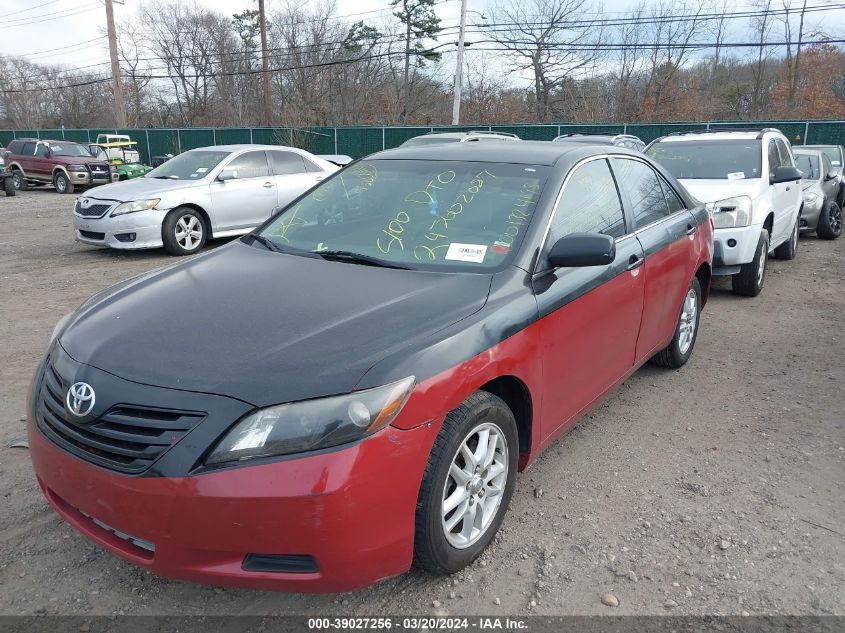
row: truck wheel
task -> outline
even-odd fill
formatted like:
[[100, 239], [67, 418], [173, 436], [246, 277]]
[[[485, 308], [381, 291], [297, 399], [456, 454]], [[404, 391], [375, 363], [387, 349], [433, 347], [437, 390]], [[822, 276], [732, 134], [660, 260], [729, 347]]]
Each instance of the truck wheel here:
[[775, 257], [785, 260], [791, 260], [795, 258], [797, 251], [799, 232], [799, 220], [797, 219], [792, 232], [788, 240], [776, 248], [775, 248], [774, 253]]
[[12, 177], [8, 177], [3, 179], [3, 186], [6, 197], [12, 197], [16, 195], [16, 190], [14, 185], [14, 181]]
[[519, 448], [516, 422], [510, 409], [503, 400], [486, 391], [477, 391], [447, 415], [432, 448], [419, 491], [415, 519], [414, 564], [434, 574], [449, 574], [463, 569], [479, 556], [495, 535], [504, 517], [514, 488]]
[[823, 208], [820, 214], [816, 230], [817, 234], [820, 239], [831, 240], [838, 238], [841, 234], [842, 228], [842, 216], [840, 207], [836, 203], [832, 202]]
[[741, 266], [740, 272], [731, 277], [733, 293], [738, 295], [752, 297], [759, 295], [764, 284], [767, 262], [769, 246], [769, 234], [768, 230], [764, 228], [761, 232], [753, 260], [750, 262]]
[[72, 194], [75, 188], [73, 184], [64, 172], [60, 171], [55, 174], [53, 182], [55, 188], [58, 193], [67, 194]]
[[698, 278], [694, 277], [686, 295], [679, 316], [674, 337], [668, 346], [659, 352], [650, 359], [653, 364], [663, 367], [672, 368], [679, 368], [687, 362], [692, 353], [697, 337], [700, 319], [702, 290]]
[[19, 191], [26, 191], [28, 188], [28, 183], [22, 172], [18, 169], [14, 169], [12, 172], [13, 178], [13, 184], [15, 189]]
[[170, 212], [165, 218], [162, 227], [162, 238], [164, 246], [168, 253], [179, 256], [192, 254], [202, 248], [206, 240], [208, 231], [204, 221], [200, 213], [194, 209], [187, 207], [178, 207]]

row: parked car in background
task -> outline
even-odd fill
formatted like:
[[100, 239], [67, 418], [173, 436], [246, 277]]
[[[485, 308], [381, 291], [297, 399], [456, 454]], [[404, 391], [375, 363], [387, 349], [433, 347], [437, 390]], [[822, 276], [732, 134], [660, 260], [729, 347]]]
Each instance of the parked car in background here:
[[815, 232], [822, 239], [836, 239], [841, 235], [842, 221], [841, 209], [837, 202], [842, 177], [839, 171], [833, 165], [827, 153], [800, 147], [793, 149], [796, 165], [803, 172], [802, 185], [804, 202], [802, 207], [800, 221], [800, 231]]
[[593, 134], [572, 133], [560, 135], [553, 139], [554, 142], [571, 142], [618, 146], [638, 151], [643, 151], [647, 145], [638, 137], [633, 135], [623, 134], [609, 135], [611, 134]]
[[434, 132], [409, 139], [399, 146], [404, 147], [444, 143], [487, 141], [491, 140], [508, 141], [520, 141], [519, 137], [511, 133], [477, 130], [479, 131], [457, 132]]
[[827, 156], [834, 168], [840, 176], [839, 189], [836, 199], [836, 203], [841, 208], [845, 207], [845, 149], [840, 145], [805, 145], [800, 148], [821, 151]]
[[195, 149], [180, 154], [142, 177], [104, 187], [78, 199], [74, 209], [74, 227], [77, 240], [84, 243], [121, 249], [165, 248], [172, 255], [186, 255], [198, 251], [209, 238], [243, 234], [269, 218], [273, 209], [286, 204], [338, 169], [332, 164], [302, 150], [281, 146], [243, 145], [222, 145]]
[[[710, 285], [713, 228], [709, 213], [671, 175], [638, 152], [612, 147], [527, 141], [507, 147], [488, 142], [399, 148], [378, 153], [334, 174], [248, 236], [184, 262], [125, 281], [98, 294], [59, 322], [34, 379], [27, 411], [30, 454], [42, 493], [67, 522], [102, 547], [157, 574], [220, 585], [307, 592], [348, 591], [406, 571], [413, 563], [435, 574], [455, 573], [475, 561], [496, 536], [515, 488], [516, 474], [650, 358], [661, 367], [680, 368], [692, 355]], [[193, 166], [213, 162], [208, 149], [175, 158], [160, 170], [190, 155]]]
[[155, 168], [163, 164], [172, 158], [173, 158], [173, 154], [165, 154], [167, 155], [151, 156], [150, 163], [153, 168]]
[[110, 163], [114, 166], [117, 172], [119, 181], [140, 177], [149, 172], [152, 168], [140, 163], [140, 156], [134, 142], [117, 142], [105, 144], [88, 144], [89, 150], [92, 156]]
[[713, 216], [716, 228], [715, 237], [714, 275], [730, 275], [734, 293], [746, 296], [757, 296], [763, 288], [769, 251], [784, 259], [794, 259], [797, 250], [802, 193], [800, 183], [801, 173], [795, 166], [789, 141], [779, 130], [767, 128], [760, 130], [701, 131], [678, 133], [657, 139], [647, 147], [645, 154], [660, 163], [682, 183], [692, 195], [706, 203]]
[[107, 162], [93, 157], [86, 146], [68, 141], [26, 138], [12, 140], [7, 147], [4, 156], [9, 170], [13, 174], [15, 189], [26, 190], [29, 185], [52, 184], [59, 193], [73, 193], [76, 188], [92, 187], [117, 181], [118, 177], [116, 170]]

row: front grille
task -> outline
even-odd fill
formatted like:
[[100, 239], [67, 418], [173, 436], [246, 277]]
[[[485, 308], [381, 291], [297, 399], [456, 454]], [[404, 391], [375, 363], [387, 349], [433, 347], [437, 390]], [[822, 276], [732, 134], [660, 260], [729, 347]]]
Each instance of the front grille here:
[[46, 437], [59, 446], [92, 463], [117, 471], [134, 474], [142, 472], [205, 417], [205, 413], [171, 410], [124, 404], [115, 405], [100, 417], [92, 422], [75, 423], [66, 414], [64, 403], [68, 385], [49, 364], [45, 370], [38, 398], [36, 417], [38, 427]]
[[112, 205], [110, 204], [92, 204], [87, 207], [83, 207], [80, 201], [77, 199], [75, 206], [74, 211], [78, 216], [93, 218], [99, 218], [106, 214]]

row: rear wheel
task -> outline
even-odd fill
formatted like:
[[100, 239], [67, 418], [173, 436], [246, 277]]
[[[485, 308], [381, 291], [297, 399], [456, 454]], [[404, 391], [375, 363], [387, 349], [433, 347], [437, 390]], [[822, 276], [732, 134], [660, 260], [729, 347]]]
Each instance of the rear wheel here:
[[519, 447], [516, 423], [512, 413], [504, 401], [489, 392], [480, 391], [473, 394], [457, 408], [448, 414], [436, 439], [420, 487], [415, 522], [414, 560], [416, 565], [432, 573], [445, 574], [457, 572], [477, 558], [494, 537], [504, 517], [514, 488]]
[[841, 208], [836, 203], [832, 202], [821, 210], [816, 231], [819, 238], [827, 240], [832, 240], [837, 238], [841, 235], [842, 229], [842, 217]]
[[788, 240], [779, 246], [774, 250], [774, 254], [778, 259], [791, 260], [795, 258], [797, 250], [799, 235], [799, 219], [796, 219], [796, 222]]
[[13, 184], [15, 189], [19, 191], [26, 191], [28, 188], [28, 183], [22, 172], [18, 169], [14, 169], [12, 172], [13, 176]]
[[732, 287], [734, 294], [751, 297], [758, 296], [762, 289], [764, 283], [767, 263], [769, 244], [769, 235], [768, 230], [764, 228], [761, 231], [754, 257], [752, 261], [741, 266], [740, 272], [731, 277]]
[[207, 228], [201, 215], [197, 210], [187, 207], [177, 207], [166, 216], [162, 228], [162, 237], [165, 249], [172, 255], [189, 255], [199, 250], [205, 243], [207, 236]]
[[683, 302], [674, 336], [669, 345], [651, 358], [651, 362], [662, 367], [678, 368], [685, 364], [691, 356], [697, 337], [700, 319], [702, 289], [697, 276], [692, 281]]
[[13, 179], [14, 178], [8, 177], [3, 179], [3, 186], [6, 197], [10, 197], [15, 196], [16, 190]]
[[59, 170], [54, 176], [53, 183], [55, 188], [58, 193], [67, 194], [72, 194], [75, 188], [73, 184], [65, 173]]

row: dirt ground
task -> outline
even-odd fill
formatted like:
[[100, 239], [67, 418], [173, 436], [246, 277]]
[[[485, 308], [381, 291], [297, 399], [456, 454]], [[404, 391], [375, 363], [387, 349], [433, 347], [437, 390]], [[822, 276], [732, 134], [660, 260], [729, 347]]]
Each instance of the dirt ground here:
[[[25, 436], [24, 402], [29, 381], [56, 321], [94, 292], [131, 275], [172, 262], [163, 252], [117, 253], [75, 244], [70, 223], [73, 198], [48, 191], [31, 191], [0, 202], [0, 614], [304, 614], [377, 615], [386, 613], [511, 614], [845, 614], [845, 408], [842, 403], [845, 351], [841, 328], [845, 307], [845, 238], [832, 243], [803, 237], [795, 262], [772, 261], [764, 291], [758, 299], [738, 299], [719, 281], [705, 311], [694, 357], [680, 372], [644, 367], [518, 478], [517, 489], [501, 532], [479, 561], [460, 574], [444, 579], [414, 571], [358, 593], [325, 596], [291, 595], [209, 587], [157, 578], [94, 546], [59, 519], [39, 493], [25, 448], [6, 448], [10, 441]], [[600, 597], [608, 591], [618, 598], [619, 607], [604, 606]]]

